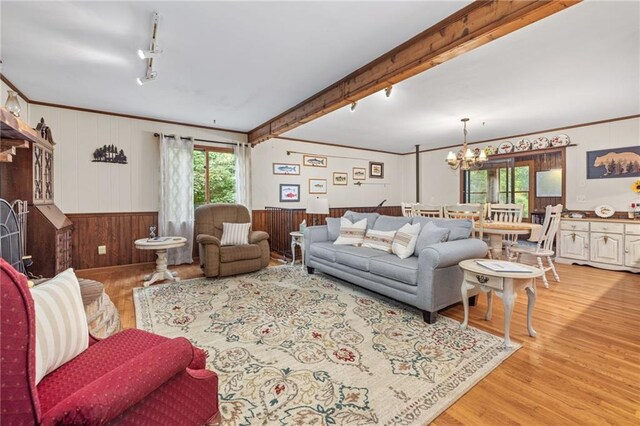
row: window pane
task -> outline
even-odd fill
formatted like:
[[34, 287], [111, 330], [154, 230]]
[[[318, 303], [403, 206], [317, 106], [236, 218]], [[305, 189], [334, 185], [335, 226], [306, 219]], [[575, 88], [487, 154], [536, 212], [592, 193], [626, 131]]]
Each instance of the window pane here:
[[195, 150], [193, 157], [194, 190], [194, 203], [196, 207], [206, 203], [205, 194], [206, 189], [205, 186], [206, 173], [205, 162], [205, 151]]
[[515, 168], [515, 191], [529, 191], [529, 166], [520, 166]]
[[233, 153], [215, 152], [208, 152], [209, 158], [209, 198], [211, 203], [235, 203], [235, 158]]
[[487, 197], [486, 193], [471, 193], [470, 196], [469, 202], [472, 203], [486, 203]]
[[470, 192], [487, 192], [487, 170], [479, 170], [477, 171], [469, 171]]
[[529, 217], [529, 194], [530, 193], [526, 192], [515, 193], [515, 203], [518, 204], [523, 204], [524, 208], [523, 217]]
[[507, 190], [507, 169], [503, 168], [499, 168], [499, 183], [500, 187], [499, 191], [502, 192], [506, 192]]
[[507, 194], [505, 192], [501, 192], [499, 196], [499, 202], [502, 203], [508, 203], [507, 198]]

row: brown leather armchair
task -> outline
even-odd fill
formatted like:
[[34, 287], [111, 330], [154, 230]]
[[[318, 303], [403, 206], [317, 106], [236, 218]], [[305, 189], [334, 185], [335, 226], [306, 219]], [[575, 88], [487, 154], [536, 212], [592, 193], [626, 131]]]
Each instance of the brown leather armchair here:
[[200, 265], [206, 277], [220, 277], [256, 271], [268, 266], [270, 258], [270, 249], [268, 241], [269, 235], [262, 231], [252, 231], [249, 236], [249, 245], [233, 246], [221, 246], [220, 241], [222, 235], [223, 223], [250, 223], [251, 219], [247, 207], [236, 204], [207, 204], [195, 209], [195, 227], [196, 241], [199, 246], [199, 253]]

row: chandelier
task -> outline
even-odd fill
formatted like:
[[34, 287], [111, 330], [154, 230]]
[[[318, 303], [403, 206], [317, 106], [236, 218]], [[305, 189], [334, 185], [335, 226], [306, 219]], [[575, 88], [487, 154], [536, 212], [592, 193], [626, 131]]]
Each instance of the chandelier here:
[[484, 150], [480, 150], [479, 154], [474, 153], [467, 145], [467, 132], [466, 125], [470, 118], [464, 118], [460, 120], [463, 122], [463, 128], [464, 140], [462, 148], [457, 155], [452, 151], [450, 151], [446, 158], [446, 162], [451, 168], [455, 170], [459, 168], [462, 170], [472, 170], [480, 169], [487, 158]]

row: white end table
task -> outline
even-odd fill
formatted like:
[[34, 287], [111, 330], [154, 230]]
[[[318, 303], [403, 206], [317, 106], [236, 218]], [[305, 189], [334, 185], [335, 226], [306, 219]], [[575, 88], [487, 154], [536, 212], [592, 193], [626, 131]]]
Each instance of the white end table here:
[[543, 271], [538, 268], [517, 263], [517, 265], [530, 270], [526, 272], [495, 272], [476, 263], [477, 260], [488, 260], [486, 259], [469, 259], [459, 263], [460, 268], [465, 272], [461, 287], [462, 299], [464, 307], [464, 322], [460, 325], [463, 329], [467, 327], [469, 312], [468, 291], [476, 288], [488, 295], [488, 305], [485, 320], [491, 320], [492, 310], [492, 291], [502, 299], [504, 308], [504, 344], [507, 348], [511, 346], [509, 335], [511, 318], [516, 297], [516, 290], [525, 289], [528, 295], [527, 326], [530, 337], [535, 337], [536, 333], [532, 326], [532, 317], [536, 299], [535, 278], [542, 276]]
[[155, 250], [157, 255], [156, 264], [156, 270], [151, 274], [144, 276], [144, 286], [146, 287], [158, 281], [166, 280], [175, 281], [180, 281], [180, 277], [177, 277], [177, 272], [170, 271], [167, 267], [167, 249], [182, 247], [186, 244], [186, 238], [182, 237], [159, 237], [154, 239], [143, 238], [135, 241], [135, 248], [142, 250]]
[[295, 246], [299, 246], [301, 250], [301, 254], [302, 258], [301, 263], [302, 268], [304, 268], [304, 232], [295, 231], [290, 233], [291, 238], [292, 260], [292, 267], [295, 263]]

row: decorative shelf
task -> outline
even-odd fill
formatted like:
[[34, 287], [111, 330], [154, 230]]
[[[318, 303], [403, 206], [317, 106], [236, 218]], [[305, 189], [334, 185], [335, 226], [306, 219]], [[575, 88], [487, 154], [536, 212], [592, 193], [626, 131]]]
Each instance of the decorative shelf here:
[[33, 129], [25, 122], [12, 114], [5, 107], [0, 107], [0, 136], [3, 140], [13, 140], [34, 142], [43, 146], [49, 149], [53, 149], [53, 145], [48, 141], [41, 137], [37, 131]]
[[505, 158], [514, 158], [535, 155], [557, 152], [561, 151], [569, 147], [577, 146], [577, 144], [570, 144], [563, 146], [557, 147], [553, 147], [541, 149], [530, 150], [514, 152], [502, 154], [496, 154], [488, 155], [487, 158], [489, 160]]

